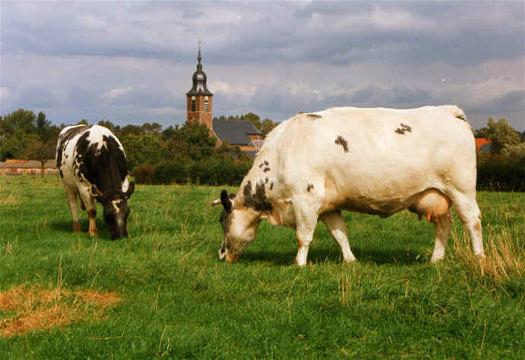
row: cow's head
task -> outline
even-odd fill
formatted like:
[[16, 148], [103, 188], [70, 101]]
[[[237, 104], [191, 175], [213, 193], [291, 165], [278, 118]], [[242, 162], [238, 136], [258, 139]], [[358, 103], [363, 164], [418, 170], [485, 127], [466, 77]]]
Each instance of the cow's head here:
[[219, 250], [219, 260], [225, 260], [230, 263], [238, 259], [238, 258], [247, 245], [252, 242], [255, 238], [260, 219], [259, 214], [252, 209], [245, 206], [237, 201], [234, 194], [229, 194], [223, 189], [219, 200], [214, 201], [214, 204], [222, 204], [223, 210], [219, 220], [222, 226], [224, 234], [223, 242]]
[[117, 192], [113, 194], [103, 194], [94, 184], [92, 187], [93, 194], [97, 200], [103, 204], [103, 215], [104, 221], [109, 228], [111, 235], [111, 239], [114, 240], [119, 238], [128, 236], [127, 227], [127, 221], [130, 211], [127, 201], [134, 191], [134, 183], [130, 181], [127, 191], [123, 192]]

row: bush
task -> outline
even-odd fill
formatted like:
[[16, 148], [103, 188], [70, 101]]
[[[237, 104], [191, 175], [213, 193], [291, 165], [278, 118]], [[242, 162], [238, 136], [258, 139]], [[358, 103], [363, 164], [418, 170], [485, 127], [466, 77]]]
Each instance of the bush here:
[[188, 182], [188, 173], [186, 167], [183, 162], [172, 161], [170, 162], [165, 162], [159, 165], [155, 169], [155, 183], [160, 184], [166, 184], [177, 183], [182, 184]]
[[142, 165], [136, 168], [134, 172], [137, 182], [142, 183], [170, 184], [175, 183], [183, 184], [189, 182], [195, 184], [216, 185], [239, 185], [251, 166], [251, 161], [241, 161], [214, 157], [203, 161], [195, 161], [184, 159], [173, 160], [159, 164], [152, 169], [151, 165]]
[[155, 173], [155, 169], [153, 165], [149, 164], [142, 164], [138, 166], [132, 171], [132, 175], [136, 178], [135, 179], [136, 182], [142, 184], [152, 184], [154, 183]]
[[507, 157], [499, 155], [481, 155], [478, 159], [477, 190], [515, 191], [525, 191], [525, 156], [517, 157]]

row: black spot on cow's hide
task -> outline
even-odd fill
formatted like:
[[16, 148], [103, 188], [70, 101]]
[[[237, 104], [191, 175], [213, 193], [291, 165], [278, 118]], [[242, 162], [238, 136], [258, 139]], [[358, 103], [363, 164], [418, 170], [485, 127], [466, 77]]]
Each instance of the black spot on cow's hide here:
[[267, 172], [271, 170], [269, 167], [265, 167], [263, 170], [263, 172]]
[[272, 183], [271, 181], [269, 189], [272, 190], [274, 185], [273, 181]]
[[309, 183], [307, 185], [307, 191], [310, 192], [314, 187], [314, 185]]
[[267, 199], [265, 191], [265, 187], [263, 183], [257, 183], [255, 187], [255, 193], [252, 193], [251, 181], [248, 181], [243, 190], [244, 200], [244, 205], [257, 211], [271, 211], [273, 208], [272, 204]]
[[398, 128], [394, 131], [397, 133], [403, 135], [406, 133], [404, 132], [411, 132], [412, 128], [408, 125], [401, 123], [400, 126], [400, 128]]
[[307, 117], [312, 120], [318, 119], [322, 117], [322, 116], [317, 114], [313, 114], [309, 113], [311, 114], [307, 114]]
[[334, 142], [336, 143], [334, 144], [341, 145], [343, 148], [344, 152], [348, 152], [348, 143], [342, 136], [338, 136]]
[[259, 168], [262, 168], [269, 165], [268, 161], [264, 160], [266, 161], [264, 161], [259, 164]]

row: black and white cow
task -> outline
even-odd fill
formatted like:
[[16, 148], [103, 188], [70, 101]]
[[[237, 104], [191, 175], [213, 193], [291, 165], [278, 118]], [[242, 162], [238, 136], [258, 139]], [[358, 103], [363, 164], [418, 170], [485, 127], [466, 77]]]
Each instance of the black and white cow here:
[[127, 218], [130, 212], [127, 201], [134, 191], [134, 183], [128, 180], [128, 174], [126, 156], [122, 145], [115, 135], [107, 128], [97, 125], [89, 126], [83, 125], [65, 127], [60, 133], [57, 145], [56, 160], [58, 170], [63, 182], [68, 199], [68, 203], [73, 219], [73, 228], [74, 232], [80, 232], [80, 225], [77, 204], [80, 196], [82, 208], [87, 210], [89, 221], [89, 234], [94, 237], [97, 233], [96, 222], [96, 200], [103, 205], [103, 217], [110, 230], [112, 239], [116, 239], [127, 235]]
[[341, 248], [344, 260], [348, 262], [355, 260], [347, 239], [348, 230], [340, 210], [369, 213], [385, 217], [407, 208], [435, 224], [435, 245], [431, 261], [436, 262], [443, 259], [451, 228], [449, 208], [453, 206], [470, 234], [474, 255], [483, 256], [481, 215], [476, 199], [476, 154], [473, 134], [462, 109], [450, 106], [430, 106], [414, 109], [387, 109], [333, 108], [311, 114], [300, 114], [280, 124], [270, 132], [251, 169], [245, 177], [237, 194], [230, 197], [224, 190], [216, 204], [222, 203], [224, 210], [220, 219], [224, 230], [224, 240], [219, 252], [220, 258], [233, 263], [246, 246], [254, 240], [260, 220], [265, 219], [275, 225], [283, 225], [295, 228], [298, 242], [297, 263], [302, 266], [307, 263], [307, 254], [318, 219], [323, 221]]

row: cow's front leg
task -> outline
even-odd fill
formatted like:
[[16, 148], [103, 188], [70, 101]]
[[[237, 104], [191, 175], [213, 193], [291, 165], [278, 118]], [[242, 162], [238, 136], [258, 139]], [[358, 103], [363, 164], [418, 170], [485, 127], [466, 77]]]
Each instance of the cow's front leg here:
[[81, 199], [85, 206], [88, 217], [89, 226], [88, 231], [89, 235], [93, 237], [97, 235], [96, 218], [96, 201], [87, 189], [83, 189], [79, 191]]
[[352, 262], [356, 260], [350, 248], [348, 240], [348, 228], [346, 223], [344, 219], [339, 211], [323, 214], [321, 218], [327, 227], [335, 241], [338, 243], [341, 249], [344, 262]]
[[96, 218], [96, 209], [95, 208], [87, 210], [88, 219], [89, 223], [89, 228], [88, 232], [90, 236], [94, 236], [93, 237], [97, 235]]
[[298, 251], [297, 255], [296, 260], [297, 265], [301, 266], [305, 266], [307, 262], [307, 258], [309, 246], [312, 240], [318, 218], [318, 214], [310, 209], [306, 209], [297, 207], [295, 208], [296, 222], [296, 233], [298, 245]]

